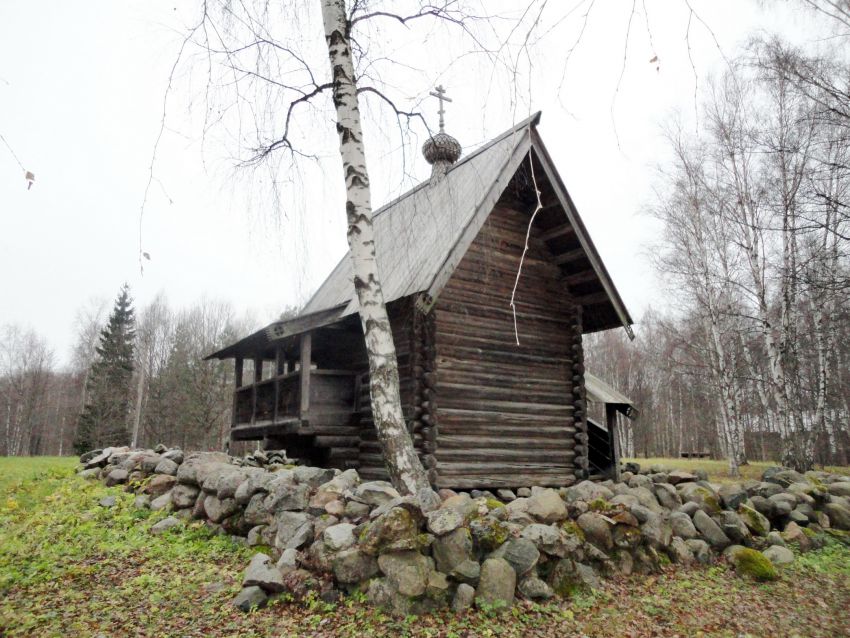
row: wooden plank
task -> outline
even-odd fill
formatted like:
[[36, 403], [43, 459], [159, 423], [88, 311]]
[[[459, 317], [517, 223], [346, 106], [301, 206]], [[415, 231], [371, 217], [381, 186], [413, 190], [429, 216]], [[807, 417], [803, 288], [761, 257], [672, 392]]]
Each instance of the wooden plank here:
[[[575, 230], [570, 223], [565, 223], [549, 230], [543, 232], [539, 235], [539, 239], [545, 242], [560, 237], [569, 237], [575, 235]], [[560, 204], [546, 208], [550, 210], [554, 208], [560, 209]]]
[[599, 276], [591, 269], [581, 271], [567, 275], [562, 277], [562, 281], [568, 286], [572, 286], [590, 282], [597, 281]]
[[576, 249], [570, 250], [560, 254], [556, 255], [554, 261], [559, 265], [567, 264], [587, 257], [584, 248], [578, 248]]
[[584, 306], [598, 304], [608, 302], [609, 298], [607, 293], [603, 291], [576, 297], [576, 302]]
[[300, 340], [300, 416], [303, 421], [309, 421], [310, 399], [311, 367], [312, 345], [312, 333], [308, 331], [302, 334]]

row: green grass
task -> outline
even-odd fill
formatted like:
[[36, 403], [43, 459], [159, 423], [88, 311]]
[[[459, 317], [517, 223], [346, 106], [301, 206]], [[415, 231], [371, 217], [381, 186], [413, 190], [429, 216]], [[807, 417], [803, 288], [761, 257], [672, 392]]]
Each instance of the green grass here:
[[[647, 469], [652, 465], [660, 465], [670, 469], [679, 469], [688, 471], [703, 470], [707, 472], [711, 481], [720, 482], [728, 482], [747, 479], [760, 480], [763, 473], [768, 467], [776, 466], [777, 462], [761, 462], [753, 461], [740, 467], [740, 478], [736, 479], [730, 476], [728, 462], [724, 460], [664, 458], [644, 458], [624, 459], [624, 461], [633, 461], [639, 463], [642, 469]], [[826, 466], [822, 468], [817, 468], [829, 472], [850, 475], [850, 466]]]
[[[130, 494], [73, 476], [73, 462], [66, 459], [0, 459], [3, 479], [0, 485], [0, 636], [153, 636], [358, 636], [426, 636], [454, 638], [478, 636], [700, 636], [835, 636], [845, 634], [850, 621], [850, 548], [831, 540], [824, 549], [803, 555], [774, 582], [758, 584], [740, 578], [724, 566], [665, 569], [659, 576], [606, 579], [602, 589], [551, 605], [520, 602], [508, 611], [484, 610], [457, 617], [448, 611], [420, 618], [395, 618], [365, 605], [359, 595], [332, 606], [316, 600], [301, 604], [280, 603], [246, 616], [229, 605], [252, 551], [224, 537], [212, 536], [197, 522], [157, 537], [149, 534], [148, 528], [165, 514], [134, 510]], [[117, 496], [117, 507], [106, 510], [97, 501], [108, 493]]]

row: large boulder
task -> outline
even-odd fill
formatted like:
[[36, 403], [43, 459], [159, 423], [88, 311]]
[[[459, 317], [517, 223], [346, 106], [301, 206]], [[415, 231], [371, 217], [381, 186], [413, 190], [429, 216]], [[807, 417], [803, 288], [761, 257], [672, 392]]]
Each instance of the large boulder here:
[[359, 485], [354, 492], [354, 499], [371, 506], [379, 506], [384, 505], [395, 499], [400, 498], [400, 495], [390, 483], [383, 481], [371, 481]]
[[528, 499], [527, 513], [535, 519], [548, 524], [558, 522], [567, 518], [567, 511], [565, 503], [557, 491], [553, 489], [544, 489], [536, 492]]
[[374, 576], [378, 573], [378, 563], [374, 556], [371, 556], [355, 548], [345, 550], [341, 551], [334, 555], [331, 560], [332, 570], [337, 581], [342, 584], [354, 584], [363, 582]]
[[677, 488], [684, 503], [692, 502], [696, 504], [701, 510], [707, 514], [714, 514], [721, 510], [719, 497], [713, 490], [703, 485], [695, 483], [682, 483]]
[[238, 595], [232, 600], [231, 604], [241, 611], [248, 612], [254, 609], [260, 609], [266, 606], [268, 600], [268, 596], [262, 588], [255, 586], [250, 586], [242, 589]]
[[332, 480], [336, 474], [337, 470], [330, 468], [322, 468], [303, 466], [296, 466], [293, 471], [297, 483], [305, 485], [309, 487], [316, 488]]
[[794, 562], [794, 554], [784, 546], [776, 545], [772, 545], [763, 551], [763, 555], [773, 564], [777, 566], [782, 566], [790, 564]]
[[217, 452], [195, 452], [188, 455], [180, 465], [177, 474], [178, 482], [191, 485], [200, 486], [205, 476], [212, 470], [217, 469], [213, 466], [227, 465], [228, 457], [226, 454]]
[[457, 613], [461, 613], [469, 609], [473, 605], [475, 596], [475, 589], [467, 583], [462, 583], [458, 585], [452, 604], [452, 609]]
[[171, 499], [172, 503], [176, 509], [183, 509], [193, 507], [200, 492], [199, 488], [194, 486], [183, 484], [176, 484], [171, 493]]
[[404, 551], [382, 554], [378, 559], [378, 566], [381, 571], [400, 594], [407, 597], [417, 597], [424, 594], [429, 580], [429, 576], [434, 567], [432, 559], [414, 551]]
[[734, 543], [747, 544], [751, 537], [750, 531], [740, 517], [733, 511], [725, 510], [714, 516], [715, 520], [729, 539]]
[[824, 505], [824, 511], [828, 517], [831, 527], [839, 530], [850, 531], [850, 508], [836, 502], [832, 502]]
[[688, 565], [694, 562], [695, 558], [693, 552], [687, 544], [685, 540], [675, 535], [672, 539], [669, 545], [668, 554], [673, 562], [679, 564]]
[[161, 458], [153, 470], [157, 474], [176, 476], [177, 472], [179, 468], [179, 464], [168, 458]]
[[675, 470], [668, 473], [667, 478], [668, 482], [673, 485], [677, 485], [683, 483], [694, 482], [698, 480], [696, 475], [683, 470]]
[[671, 526], [673, 534], [685, 540], [696, 538], [698, 534], [696, 529], [690, 516], [682, 512], [673, 512], [669, 517], [669, 522]]
[[675, 510], [683, 504], [677, 491], [671, 484], [665, 483], [659, 483], [653, 486], [654, 494], [661, 506], [670, 510]]
[[805, 482], [806, 480], [805, 476], [794, 470], [781, 468], [768, 468], [763, 474], [762, 480], [765, 482], [774, 483], [784, 488], [789, 487], [792, 483]]
[[125, 469], [118, 468], [110, 471], [106, 478], [105, 483], [108, 488], [116, 485], [127, 483], [129, 476], [129, 472]]
[[707, 542], [716, 550], [721, 551], [731, 544], [731, 541], [718, 524], [714, 521], [702, 510], [699, 510], [694, 514], [693, 521], [696, 528]]
[[218, 523], [231, 516], [238, 510], [238, 506], [233, 498], [221, 499], [211, 494], [204, 499], [204, 509], [209, 519], [213, 522]]
[[150, 529], [151, 534], [161, 534], [173, 528], [181, 526], [180, 520], [172, 516], [170, 516], [157, 522]]
[[673, 534], [671, 524], [660, 515], [654, 515], [641, 526], [641, 531], [646, 542], [652, 547], [659, 549], [664, 549], [668, 547], [672, 539]]
[[419, 529], [419, 519], [414, 512], [404, 507], [393, 507], [369, 523], [360, 536], [360, 548], [367, 553], [375, 555], [383, 551], [410, 549], [416, 549], [421, 541], [421, 535]]
[[431, 547], [432, 554], [438, 570], [444, 573], [450, 573], [459, 565], [465, 561], [474, 560], [472, 538], [468, 529], [462, 527], [435, 539]]
[[846, 498], [850, 498], [850, 480], [842, 480], [831, 483], [827, 486], [827, 490], [830, 495], [842, 497]]
[[150, 495], [153, 498], [160, 496], [175, 487], [176, 481], [175, 477], [163, 474], [153, 476], [142, 489], [142, 493]]
[[540, 552], [532, 541], [524, 538], [510, 539], [491, 555], [491, 557], [500, 557], [507, 561], [515, 571], [518, 578], [527, 574], [536, 566], [540, 556]]
[[256, 586], [261, 587], [264, 591], [275, 592], [280, 592], [285, 590], [282, 572], [274, 565], [270, 556], [262, 553], [257, 553], [252, 558], [244, 574], [242, 585], [244, 587]]
[[562, 557], [566, 556], [568, 551], [569, 545], [579, 546], [584, 537], [584, 533], [581, 532], [583, 538], [579, 539], [574, 535], [568, 538], [555, 525], [546, 525], [535, 523], [527, 526], [520, 532], [520, 538], [526, 539], [532, 542], [540, 552], [555, 556]]
[[739, 506], [747, 501], [748, 497], [747, 491], [739, 484], [734, 483], [730, 484], [725, 484], [720, 486], [718, 493], [724, 508], [732, 510], [736, 510]]
[[583, 501], [588, 503], [600, 499], [605, 500], [609, 500], [614, 497], [614, 493], [607, 487], [597, 482], [585, 480], [575, 485], [571, 486], [566, 489], [566, 498], [570, 501]]
[[768, 518], [754, 508], [742, 503], [738, 508], [738, 514], [740, 518], [752, 534], [759, 536], [767, 536], [770, 531], [770, 523]]
[[275, 540], [275, 546], [282, 550], [290, 548], [297, 549], [309, 543], [313, 540], [313, 524], [311, 519], [308, 514], [301, 512], [282, 511], [275, 518], [277, 525], [277, 534]]
[[583, 532], [587, 541], [592, 543], [598, 548], [605, 552], [610, 551], [613, 547], [613, 540], [610, 525], [604, 516], [595, 512], [587, 512], [578, 517], [576, 522]]
[[437, 536], [446, 534], [462, 526], [464, 522], [464, 518], [458, 510], [450, 508], [441, 508], [427, 514], [427, 527], [430, 532]]
[[506, 560], [499, 558], [489, 558], [482, 564], [479, 582], [476, 592], [476, 601], [479, 605], [500, 606], [509, 606], [513, 604], [516, 581], [516, 573], [513, 568]]
[[726, 558], [733, 566], [739, 575], [751, 578], [758, 581], [770, 581], [778, 579], [778, 574], [774, 566], [766, 556], [757, 550], [737, 546], [725, 554]]
[[326, 547], [331, 551], [338, 551], [349, 548], [354, 544], [356, 540], [353, 533], [355, 526], [349, 523], [340, 523], [327, 527], [322, 534], [322, 539]]

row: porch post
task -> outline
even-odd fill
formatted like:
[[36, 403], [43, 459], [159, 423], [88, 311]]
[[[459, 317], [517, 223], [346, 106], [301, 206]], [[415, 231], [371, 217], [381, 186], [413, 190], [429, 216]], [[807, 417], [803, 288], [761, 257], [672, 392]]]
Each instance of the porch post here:
[[620, 479], [620, 444], [617, 429], [617, 411], [614, 405], [605, 403], [606, 413], [606, 422], [610, 440], [613, 459], [613, 464], [612, 479], [617, 483]]
[[242, 386], [243, 380], [243, 367], [244, 361], [240, 356], [235, 359], [235, 387], [233, 395], [231, 421], [231, 426], [235, 427], [237, 424], [238, 389]]
[[303, 426], [309, 420], [310, 398], [310, 384], [312, 345], [312, 337], [311, 332], [306, 332], [301, 335], [300, 348], [300, 417]]

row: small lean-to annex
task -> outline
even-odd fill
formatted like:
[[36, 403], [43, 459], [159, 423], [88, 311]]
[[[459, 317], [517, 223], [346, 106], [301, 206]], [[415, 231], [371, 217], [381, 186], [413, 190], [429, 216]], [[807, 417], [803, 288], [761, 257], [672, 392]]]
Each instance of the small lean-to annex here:
[[[434, 486], [466, 489], [532, 486], [566, 486], [578, 479], [616, 472], [615, 419], [608, 419], [608, 429], [590, 424], [581, 335], [614, 328], [630, 329], [632, 322], [537, 131], [539, 112], [460, 160], [460, 144], [441, 131], [423, 149], [435, 169], [430, 179], [374, 212], [377, 259], [397, 349], [404, 411], [414, 442]], [[231, 440], [262, 440], [268, 449], [286, 449], [289, 456], [314, 465], [356, 469], [367, 480], [387, 477], [371, 417], [367, 362], [349, 256], [344, 256], [298, 316], [273, 323], [208, 357], [235, 360], [236, 380]], [[536, 212], [514, 298], [516, 324], [510, 303], [532, 215]], [[249, 378], [245, 379], [245, 360], [251, 362]]]

